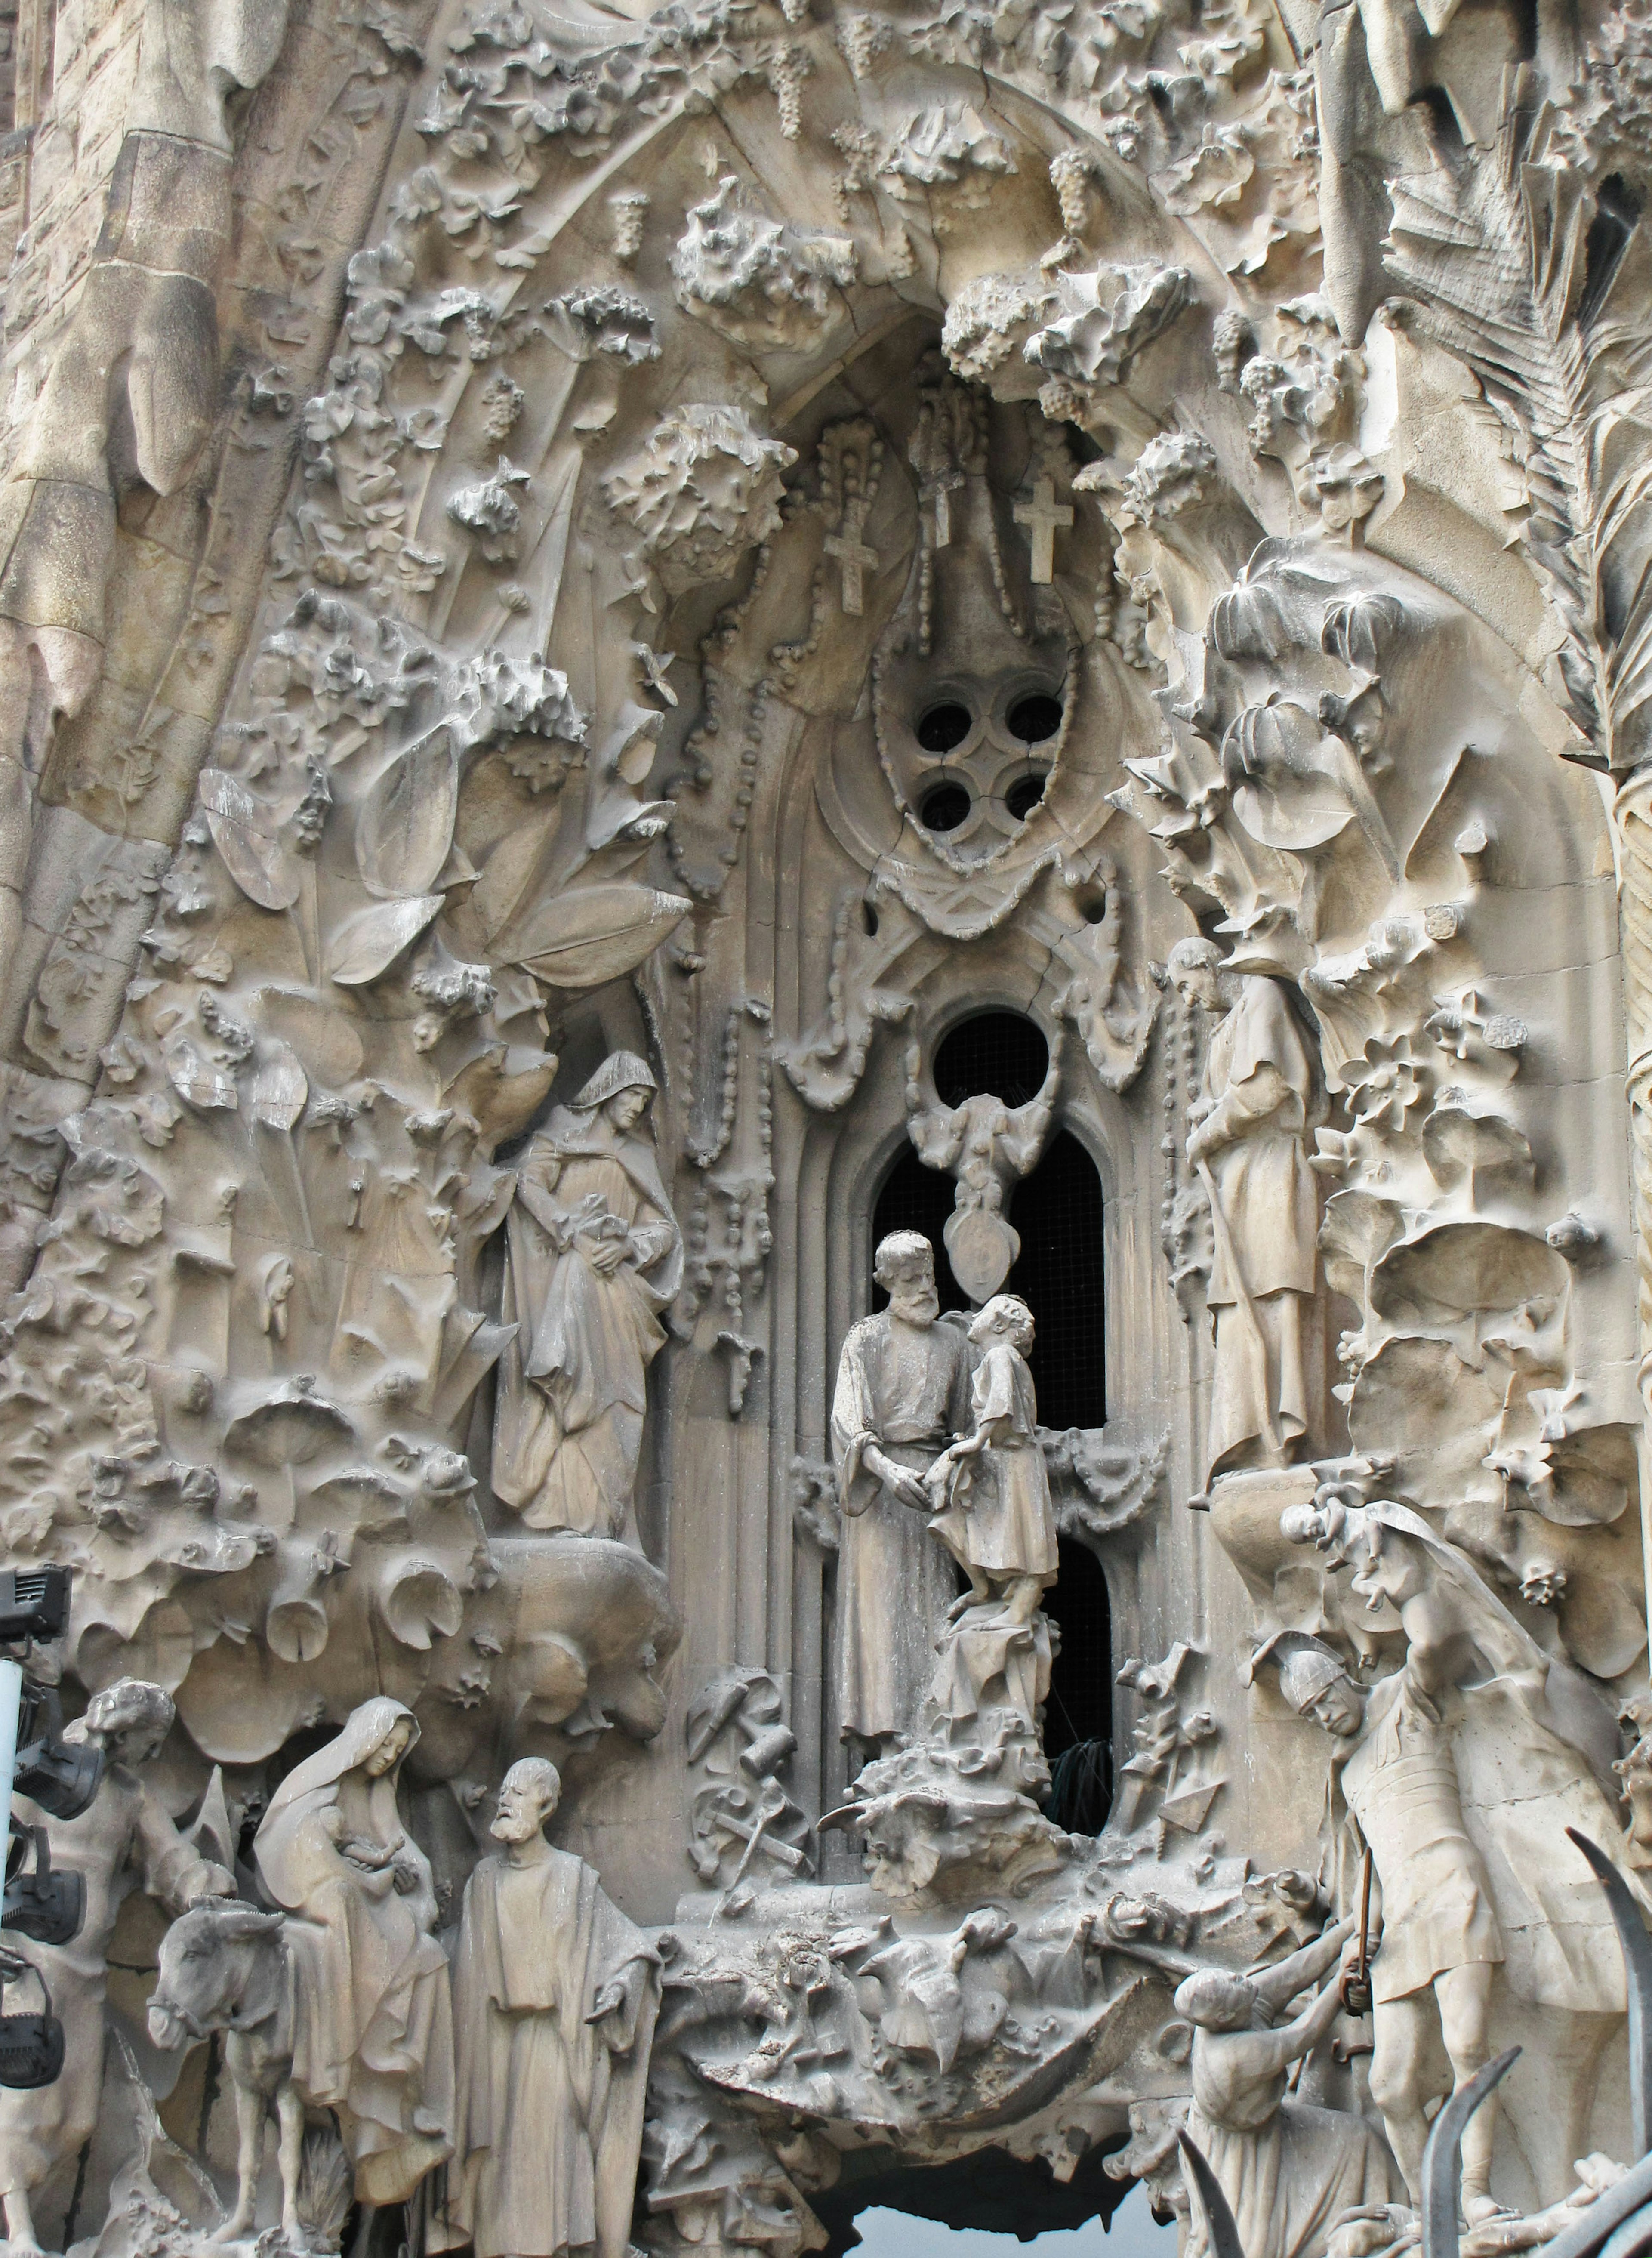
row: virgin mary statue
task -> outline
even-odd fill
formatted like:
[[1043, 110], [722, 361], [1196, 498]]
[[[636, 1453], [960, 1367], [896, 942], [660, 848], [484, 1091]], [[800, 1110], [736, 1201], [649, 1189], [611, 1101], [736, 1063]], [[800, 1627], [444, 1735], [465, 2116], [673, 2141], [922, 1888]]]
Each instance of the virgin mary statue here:
[[429, 1862], [401, 1827], [396, 1801], [401, 1760], [419, 1736], [416, 1721], [400, 1702], [380, 1696], [355, 1709], [337, 1737], [295, 1768], [278, 1789], [254, 1840], [257, 1864], [268, 1892], [289, 1913], [285, 1931], [295, 1976], [294, 2078], [308, 2101], [335, 2109], [360, 2201], [376, 2205], [406, 2199], [429, 2169], [452, 2153], [453, 2084], [451, 2013], [447, 1962], [433, 1935], [436, 1910]]
[[629, 1052], [611, 1054], [569, 1105], [557, 1107], [522, 1156], [509, 1217], [504, 1320], [518, 1328], [502, 1359], [493, 1453], [493, 1489], [532, 1527], [614, 1538], [632, 1534], [635, 1484], [646, 1408], [646, 1370], [666, 1338], [658, 1315], [677, 1291], [684, 1270], [681, 1234], [665, 1194], [652, 1141], [641, 1129], [657, 1085], [644, 1060]]

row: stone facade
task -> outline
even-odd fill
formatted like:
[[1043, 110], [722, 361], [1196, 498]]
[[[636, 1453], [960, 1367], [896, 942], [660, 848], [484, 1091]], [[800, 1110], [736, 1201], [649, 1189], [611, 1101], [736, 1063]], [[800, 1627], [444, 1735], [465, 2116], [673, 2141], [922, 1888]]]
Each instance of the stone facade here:
[[840, 2248], [854, 2210], [913, 2169], [959, 2192], [1013, 2173], [1031, 2227], [1107, 2209], [1133, 2179], [1212, 2258], [1594, 2250], [1652, 2196], [1641, 1997], [1652, 2013], [1652, 1718], [1641, 1493], [1652, 1353], [1652, 33], [1637, 4], [1522, 11], [1497, 0], [918, 0], [882, 13], [824, 1], [21, 0], [9, 17], [0, 227], [9, 248], [0, 404], [0, 1566], [73, 1568], [68, 1633], [30, 1660], [105, 1776], [82, 1815], [18, 1805], [85, 1892], [78, 1935], [16, 1942], [65, 2027], [62, 2075], [0, 2096], [0, 2191], [12, 2247], [194, 2257], [209, 2244], [515, 2258]]

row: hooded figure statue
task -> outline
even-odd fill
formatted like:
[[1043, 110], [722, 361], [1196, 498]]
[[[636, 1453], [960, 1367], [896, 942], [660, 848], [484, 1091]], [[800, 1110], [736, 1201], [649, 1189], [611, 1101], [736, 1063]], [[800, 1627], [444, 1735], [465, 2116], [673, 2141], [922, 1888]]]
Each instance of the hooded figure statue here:
[[294, 2078], [309, 2101], [335, 2108], [360, 2201], [378, 2205], [403, 2200], [452, 2148], [452, 2037], [448, 1964], [433, 1935], [436, 1909], [429, 1863], [402, 1827], [397, 1807], [397, 1770], [420, 1730], [409, 1710], [392, 1699], [379, 1696], [354, 1710], [338, 1736], [295, 1768], [280, 1785], [258, 1831], [253, 1850], [265, 1887], [289, 1915], [285, 1928], [295, 1977]]
[[663, 1185], [652, 1141], [640, 1131], [657, 1086], [645, 1062], [630, 1052], [611, 1054], [569, 1105], [557, 1107], [521, 1157], [508, 1223], [504, 1321], [518, 1327], [501, 1360], [492, 1477], [495, 1495], [534, 1528], [635, 1540], [634, 1489], [646, 1409], [646, 1370], [665, 1339], [658, 1316], [677, 1293], [683, 1275], [683, 1240]]

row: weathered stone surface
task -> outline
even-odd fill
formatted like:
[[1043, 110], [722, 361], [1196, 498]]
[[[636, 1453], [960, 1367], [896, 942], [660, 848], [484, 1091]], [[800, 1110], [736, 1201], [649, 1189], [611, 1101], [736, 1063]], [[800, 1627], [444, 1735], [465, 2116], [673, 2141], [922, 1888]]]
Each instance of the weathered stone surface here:
[[[1644, 1451], [1652, 1348], [1652, 510], [1646, 28], [1636, 11], [1145, 0], [863, 13], [826, 0], [571, 11], [471, 0], [17, 0], [0, 186], [6, 284], [0, 603], [0, 1566], [74, 1567], [70, 1630], [40, 1666], [109, 1778], [81, 1816], [23, 1810], [88, 1897], [77, 1941], [27, 1940], [68, 2033], [61, 2081], [0, 2096], [0, 2191], [13, 2246], [337, 2250], [351, 2203], [407, 2206], [397, 2239], [493, 2258], [822, 2247], [868, 2148], [940, 2167], [1000, 2151], [1079, 2187], [1099, 2154], [1217, 2257], [1339, 2258], [1429, 2249], [1592, 2248], [1640, 2199], [1621, 1921], [1652, 1918]], [[1436, 2105], [1516, 2043], [1507, 2071], [1424, 2171]]]

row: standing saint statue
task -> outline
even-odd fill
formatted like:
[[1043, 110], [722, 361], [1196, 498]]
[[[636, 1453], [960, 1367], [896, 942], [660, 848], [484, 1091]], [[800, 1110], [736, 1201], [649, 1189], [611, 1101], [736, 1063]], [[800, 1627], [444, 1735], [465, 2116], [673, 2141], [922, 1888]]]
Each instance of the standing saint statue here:
[[839, 1594], [842, 1630], [841, 1730], [880, 1753], [897, 1734], [913, 1729], [932, 1665], [933, 1644], [955, 1591], [951, 1563], [928, 1530], [932, 1501], [922, 1478], [953, 1438], [971, 1424], [971, 1356], [962, 1331], [940, 1320], [932, 1246], [916, 1232], [899, 1232], [884, 1238], [876, 1252], [874, 1276], [890, 1296], [889, 1309], [862, 1320], [849, 1331], [841, 1352], [832, 1414], [832, 1440], [844, 1515]]
[[542, 1829], [560, 1800], [560, 1775], [548, 1760], [529, 1757], [514, 1764], [505, 1777], [492, 1830], [504, 1851], [479, 1864], [465, 1889], [454, 1973], [458, 2063], [457, 2147], [449, 2175], [451, 2240], [472, 2240], [477, 2258], [551, 2258], [593, 2250], [596, 2258], [625, 2258], [629, 2244], [653, 2027], [658, 2006], [658, 1951], [607, 1898], [589, 1864], [549, 1845]]
[[1286, 983], [1267, 974], [1228, 974], [1214, 943], [1186, 939], [1170, 953], [1167, 974], [1185, 1002], [1223, 1015], [1211, 1037], [1186, 1154], [1209, 1196], [1212, 1221], [1213, 1263], [1207, 1298], [1215, 1324], [1215, 1368], [1209, 1425], [1207, 1479], [1226, 1470], [1287, 1464], [1308, 1429], [1311, 1401], [1304, 1336], [1317, 1281], [1318, 1199], [1306, 1146], [1320, 1109], [1320, 1082], [1309, 1042], [1287, 999]]
[[357, 1708], [336, 1738], [290, 1772], [273, 1798], [253, 1843], [258, 1870], [273, 1900], [287, 1910], [285, 1935], [295, 1972], [294, 2078], [316, 2102], [334, 2107], [359, 2201], [375, 2205], [406, 2200], [429, 2169], [451, 2154], [452, 2036], [447, 1962], [434, 1935], [436, 1910], [430, 1864], [401, 1824], [396, 1775], [420, 1729], [404, 1705], [381, 1695]]
[[666, 1338], [658, 1316], [679, 1289], [684, 1261], [682, 1237], [663, 1188], [652, 1141], [641, 1129], [657, 1087], [644, 1060], [623, 1050], [609, 1056], [569, 1105], [557, 1107], [521, 1156], [509, 1218], [503, 1320], [518, 1327], [501, 1360], [493, 1466], [493, 1491], [531, 1527], [635, 1541], [635, 1482], [642, 1445], [648, 1368]]

